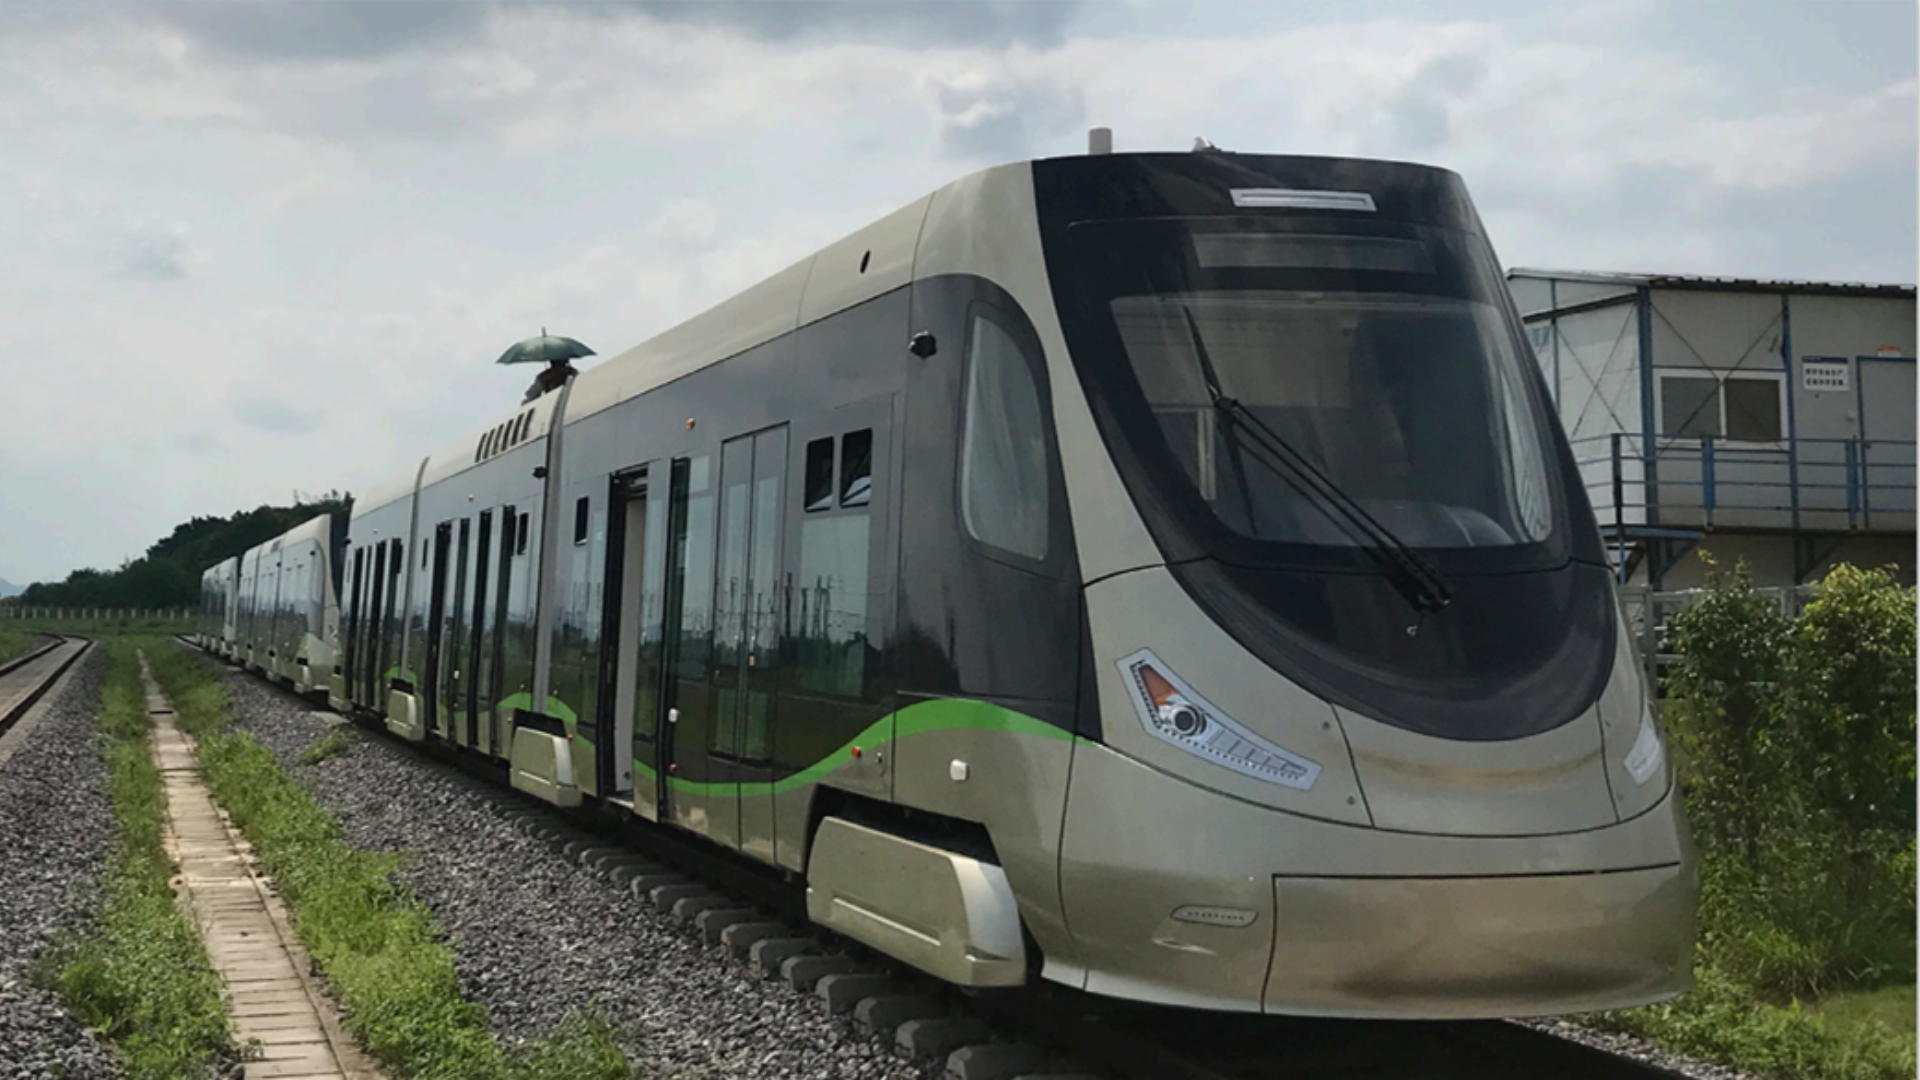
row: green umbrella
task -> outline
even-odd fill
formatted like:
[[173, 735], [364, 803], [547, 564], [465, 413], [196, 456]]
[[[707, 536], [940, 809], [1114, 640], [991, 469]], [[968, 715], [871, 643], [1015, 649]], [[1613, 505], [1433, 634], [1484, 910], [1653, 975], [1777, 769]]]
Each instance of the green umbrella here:
[[512, 346], [496, 362], [505, 365], [521, 363], [548, 363], [597, 355], [593, 351], [575, 339], [559, 336], [548, 335], [543, 326], [541, 335], [524, 340]]

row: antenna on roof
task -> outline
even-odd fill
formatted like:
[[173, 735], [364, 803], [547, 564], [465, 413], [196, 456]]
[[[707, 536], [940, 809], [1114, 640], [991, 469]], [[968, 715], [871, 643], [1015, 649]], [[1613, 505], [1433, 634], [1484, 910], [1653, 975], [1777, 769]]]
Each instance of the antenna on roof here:
[[1193, 152], [1219, 152], [1216, 146], [1204, 137], [1196, 137], [1192, 149]]
[[1103, 155], [1112, 153], [1112, 132], [1110, 128], [1104, 127], [1096, 127], [1089, 130], [1088, 137], [1088, 155]]

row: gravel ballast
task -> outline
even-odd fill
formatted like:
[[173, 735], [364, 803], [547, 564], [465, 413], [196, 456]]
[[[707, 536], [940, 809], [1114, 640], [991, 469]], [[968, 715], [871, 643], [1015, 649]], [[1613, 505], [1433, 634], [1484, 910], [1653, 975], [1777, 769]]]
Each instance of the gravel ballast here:
[[99, 876], [116, 839], [105, 768], [93, 737], [106, 664], [105, 650], [95, 647], [69, 670], [65, 684], [40, 702], [46, 712], [14, 755], [0, 767], [0, 1079], [11, 1080], [60, 1076], [73, 1079], [117, 1077], [120, 1071], [112, 1051], [87, 1033], [51, 993], [31, 985], [30, 970], [57, 932], [97, 909]]
[[505, 794], [488, 790], [450, 767], [374, 736], [359, 732], [348, 753], [310, 766], [297, 763], [300, 752], [331, 728], [312, 706], [230, 670], [235, 728], [253, 735], [340, 820], [347, 841], [363, 849], [407, 852], [401, 880], [428, 907], [453, 942], [462, 991], [489, 1008], [496, 1035], [507, 1045], [543, 1035], [571, 1009], [595, 1002], [624, 1030], [629, 1053], [660, 1076], [697, 1075], [705, 1080], [833, 1077], [866, 1080], [918, 1080], [927, 1073], [841, 1021], [828, 1021], [816, 999], [723, 960], [619, 886], [576, 865], [555, 845], [535, 838], [500, 813]]

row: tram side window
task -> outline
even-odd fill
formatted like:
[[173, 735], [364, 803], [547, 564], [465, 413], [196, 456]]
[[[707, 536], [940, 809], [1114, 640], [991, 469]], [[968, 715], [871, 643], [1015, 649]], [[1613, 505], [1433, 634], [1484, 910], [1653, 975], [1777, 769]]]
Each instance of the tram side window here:
[[795, 677], [800, 690], [846, 697], [865, 696], [871, 485], [871, 428], [841, 436], [839, 473], [836, 478], [832, 437], [808, 443], [805, 512], [801, 533], [799, 571], [793, 596]]
[[977, 541], [1032, 560], [1044, 560], [1047, 553], [1047, 476], [1040, 399], [1031, 364], [1016, 341], [994, 320], [975, 315], [970, 336], [960, 485], [964, 526]]
[[807, 512], [830, 510], [833, 506], [833, 482], [834, 464], [833, 439], [829, 437], [810, 441], [806, 446], [804, 508]]
[[865, 506], [871, 502], [872, 456], [873, 433], [870, 428], [847, 433], [842, 439], [840, 477], [840, 505], [844, 507]]
[[515, 545], [515, 555], [526, 555], [529, 535], [529, 512], [521, 512], [518, 516], [518, 523], [515, 533], [516, 540]]
[[581, 497], [576, 502], [574, 519], [573, 542], [576, 545], [584, 544], [588, 538], [589, 510], [590, 501], [588, 497]]

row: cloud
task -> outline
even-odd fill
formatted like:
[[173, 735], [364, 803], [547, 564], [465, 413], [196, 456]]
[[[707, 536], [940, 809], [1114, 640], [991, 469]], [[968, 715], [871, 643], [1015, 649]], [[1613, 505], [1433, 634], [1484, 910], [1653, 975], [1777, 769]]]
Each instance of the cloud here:
[[669, 205], [648, 227], [648, 232], [667, 250], [681, 254], [689, 254], [707, 250], [713, 246], [715, 231], [719, 216], [712, 206], [700, 199], [680, 199]]
[[1390, 98], [1387, 109], [1392, 119], [1394, 141], [1411, 152], [1427, 152], [1445, 145], [1450, 137], [1449, 111], [1451, 105], [1470, 94], [1479, 86], [1487, 73], [1488, 63], [1483, 56], [1462, 52], [1440, 54], [1430, 59]]
[[187, 229], [182, 225], [160, 226], [130, 225], [119, 228], [114, 241], [115, 255], [120, 273], [135, 280], [162, 282], [185, 280], [188, 276], [194, 256], [187, 239]]
[[761, 42], [788, 43], [828, 41], [880, 42], [919, 47], [929, 46], [1006, 48], [1019, 44], [1050, 46], [1061, 44], [1082, 6], [1067, 0], [974, 0], [970, 2], [928, 2], [924, 0], [862, 0], [856, 3], [785, 0], [781, 2], [737, 3], [696, 0], [689, 2], [607, 4], [588, 9], [603, 14], [639, 13], [658, 22], [719, 28]]
[[306, 434], [317, 430], [321, 423], [321, 416], [318, 410], [292, 404], [269, 391], [258, 389], [245, 389], [233, 393], [229, 399], [228, 414], [236, 421], [244, 425], [277, 434], [292, 435]]
[[375, 2], [321, 3], [213, 2], [190, 0], [153, 6], [153, 12], [200, 47], [231, 60], [285, 63], [377, 58], [432, 47], [444, 47], [478, 36], [488, 15], [481, 4], [440, 2], [433, 0], [379, 0]]
[[[1621, 15], [1536, 9], [1524, 18], [1381, 1], [1365, 5], [1180, 7], [1005, 5], [703, 5], [697, 8], [343, 4], [252, 6], [230, 27], [215, 18], [233, 8], [37, 6], [26, 19], [1, 10], [0, 123], [24, 153], [0, 173], [0, 314], [16, 353], [62, 358], [9, 373], [8, 407], [35, 423], [0, 427], [0, 485], [18, 529], [0, 530], [0, 570], [55, 579], [77, 564], [112, 565], [184, 518], [336, 486], [362, 490], [446, 442], [511, 414], [529, 374], [492, 360], [544, 324], [610, 357], [978, 166], [1083, 150], [1086, 125], [1111, 125], [1118, 149], [1184, 151], [1199, 134], [1230, 150], [1410, 158], [1461, 172], [1507, 264], [1912, 281], [1915, 264], [1915, 71], [1911, 54], [1868, 65], [1755, 65], [1701, 25], [1657, 35], [1619, 32]], [[1833, 26], [1826, 56], [1890, 31], [1848, 5], [1796, 19]], [[1685, 7], [1694, 24], [1733, 25], [1760, 41], [1771, 9]], [[1152, 32], [1127, 32], [1127, 13], [1159, 20]]]
[[1019, 57], [1020, 62], [969, 64], [922, 75], [919, 83], [933, 114], [935, 145], [941, 153], [954, 157], [994, 162], [1031, 155], [1044, 142], [1081, 126], [1087, 113], [1082, 89], [1073, 80], [1049, 74], [1029, 57]]

